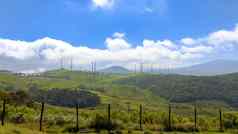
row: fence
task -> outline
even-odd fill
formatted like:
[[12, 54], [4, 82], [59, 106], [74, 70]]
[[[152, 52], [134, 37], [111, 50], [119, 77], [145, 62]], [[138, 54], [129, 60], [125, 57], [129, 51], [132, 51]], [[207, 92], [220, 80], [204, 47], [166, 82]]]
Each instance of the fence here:
[[[107, 113], [105, 110], [105, 114], [107, 117], [105, 127], [100, 128], [100, 125], [98, 129], [104, 129], [104, 128], [110, 131], [114, 129], [113, 123], [112, 123], [114, 119], [112, 115], [113, 114], [121, 114], [121, 116], [126, 115], [125, 113], [129, 114], [133, 114], [132, 115], [129, 119], [134, 121], [132, 122], [136, 122], [136, 117], [138, 120], [138, 126], [139, 126], [138, 130], [142, 131], [147, 128], [143, 125], [145, 125], [149, 122], [155, 124], [159, 124], [158, 122], [154, 122], [149, 119], [153, 118], [157, 118], [156, 115], [149, 118], [148, 112], [149, 113], [153, 112], [148, 110], [146, 110], [145, 106], [141, 105], [134, 110], [134, 111], [128, 108], [128, 109], [124, 111], [126, 113], [121, 112], [120, 109], [117, 111], [112, 112], [111, 104], [108, 104], [106, 110], [107, 108]], [[180, 131], [180, 129], [175, 127], [174, 119], [173, 119], [176, 115], [173, 111], [173, 105], [169, 104], [167, 113], [161, 116], [165, 119], [166, 119], [163, 125], [164, 125], [164, 129], [159, 130], [161, 131]], [[42, 102], [40, 108], [39, 129], [40, 131], [44, 131], [44, 117], [48, 115], [44, 113], [47, 111], [47, 107], [46, 107], [44, 102]], [[199, 124], [198, 126], [199, 117], [198, 106], [194, 104], [193, 119], [193, 125], [192, 129], [189, 129], [189, 131], [199, 131]], [[217, 113], [217, 120], [219, 128], [217, 128], [217, 131], [223, 132], [224, 130], [224, 120], [223, 113], [222, 109], [219, 109]], [[80, 109], [78, 104], [76, 104], [75, 107], [75, 112], [69, 114], [74, 114], [76, 115], [72, 115], [76, 120], [73, 131], [80, 131], [79, 113], [80, 113], [79, 109]], [[3, 127], [5, 125], [7, 108], [7, 104], [5, 99], [4, 99], [2, 104], [1, 121]], [[97, 117], [97, 113], [93, 113], [92, 115], [89, 114], [88, 116], [96, 115]], [[93, 111], [98, 108], [91, 108], [92, 112]], [[115, 104], [115, 110], [117, 106]], [[100, 114], [103, 111], [99, 111]], [[136, 116], [136, 112], [138, 116], [137, 118]], [[158, 112], [160, 111], [155, 111]]]

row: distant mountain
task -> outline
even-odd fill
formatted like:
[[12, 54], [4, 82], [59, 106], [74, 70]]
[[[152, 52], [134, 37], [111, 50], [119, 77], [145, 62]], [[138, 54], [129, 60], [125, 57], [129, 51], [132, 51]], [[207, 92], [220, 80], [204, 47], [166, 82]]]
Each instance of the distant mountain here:
[[216, 60], [214, 61], [213, 61], [201, 64], [196, 65], [189, 67], [176, 69], [172, 70], [172, 73], [180, 74], [185, 75], [191, 75], [206, 76], [217, 75], [233, 73], [238, 72], [238, 61], [234, 60]]
[[6, 70], [0, 70], [0, 73], [5, 73], [9, 74], [13, 72]]
[[101, 70], [98, 71], [100, 72], [107, 73], [110, 74], [108, 73], [113, 74], [127, 74], [131, 72], [127, 69], [123, 67], [119, 66], [112, 66]]

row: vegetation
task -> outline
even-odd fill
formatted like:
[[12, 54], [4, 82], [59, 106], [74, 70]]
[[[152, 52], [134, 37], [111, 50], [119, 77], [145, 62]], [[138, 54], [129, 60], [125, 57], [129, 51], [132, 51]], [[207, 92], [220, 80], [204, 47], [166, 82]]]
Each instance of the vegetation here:
[[[204, 77], [169, 75], [145, 74], [111, 75], [113, 74], [102, 74], [78, 71], [54, 70], [45, 73], [39, 76], [19, 76], [9, 73], [0, 73], [0, 94], [1, 100], [7, 100], [6, 111], [6, 122], [4, 127], [0, 127], [0, 133], [14, 133], [18, 134], [39, 133], [39, 117], [41, 110], [41, 106], [40, 102], [46, 102], [43, 119], [43, 131], [46, 133], [58, 134], [75, 132], [76, 120], [76, 115], [75, 104], [79, 104], [79, 123], [80, 131], [87, 131], [93, 133], [97, 131], [104, 134], [109, 128], [114, 133], [151, 133], [160, 132], [165, 134], [168, 129], [169, 122], [171, 122], [171, 130], [178, 134], [184, 132], [191, 133], [194, 129], [194, 104], [196, 99], [197, 113], [197, 130], [202, 133], [218, 133], [220, 130], [219, 113], [219, 109], [222, 109], [222, 125], [226, 133], [236, 133], [238, 129], [238, 112], [236, 112], [236, 90], [238, 74], [223, 75], [223, 76]], [[143, 105], [142, 119], [143, 131], [140, 131], [139, 120], [139, 106]], [[169, 121], [168, 114], [168, 104], [171, 103], [172, 109], [171, 121]], [[107, 104], [111, 104], [110, 119], [109, 121]], [[4, 105], [0, 105], [1, 110]]]
[[141, 89], [146, 89], [152, 92], [173, 102], [192, 102], [196, 100], [215, 100], [222, 101], [230, 105], [234, 106], [238, 106], [238, 74], [233, 74], [217, 76], [204, 77], [193, 76], [171, 75], [160, 75], [146, 74], [142, 74], [135, 76], [119, 79], [121, 80], [113, 81], [118, 84], [135, 85]]
[[80, 106], [81, 107], [94, 107], [100, 103], [100, 98], [95, 94], [87, 91], [76, 89], [77, 90], [65, 89], [56, 89], [44, 90], [40, 90], [34, 87], [35, 88], [30, 88], [29, 92], [30, 92], [32, 99], [38, 102], [45, 102], [49, 104], [59, 106], [74, 107], [76, 104]]

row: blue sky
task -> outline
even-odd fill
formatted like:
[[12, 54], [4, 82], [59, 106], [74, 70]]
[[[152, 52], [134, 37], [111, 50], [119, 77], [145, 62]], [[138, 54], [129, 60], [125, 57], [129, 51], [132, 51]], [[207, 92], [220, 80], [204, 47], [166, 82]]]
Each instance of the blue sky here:
[[[86, 56], [74, 56], [81, 52], [88, 55], [86, 61], [74, 61], [79, 65], [89, 63], [94, 60], [100, 61], [102, 65], [112, 65], [113, 61], [126, 66], [130, 63], [137, 63], [141, 60], [146, 63], [161, 64], [173, 64], [173, 66], [181, 64], [188, 65], [218, 58], [223, 58], [234, 59], [238, 51], [238, 25], [238, 18], [237, 14], [238, 10], [238, 0], [133, 0], [26, 0], [22, 1], [18, 0], [2, 0], [0, 3], [0, 55], [3, 59], [24, 60], [26, 63], [33, 60], [38, 60], [35, 55], [41, 55], [41, 61], [49, 61], [67, 57], [66, 59], [73, 58], [78, 59]], [[147, 53], [153, 53], [151, 49], [156, 45], [156, 50], [161, 53], [150, 59], [146, 58], [151, 56]], [[71, 54], [68, 48], [78, 49], [75, 55]], [[115, 58], [108, 59], [104, 57], [110, 56]], [[122, 57], [126, 60], [119, 59], [116, 57]], [[130, 51], [131, 55], [126, 52]], [[26, 56], [25, 52], [29, 52]]]
[[[64, 40], [76, 44], [86, 44], [91, 47], [103, 48], [105, 38], [111, 35], [115, 32], [121, 32], [126, 33], [128, 40], [134, 44], [140, 43], [144, 38], [157, 39], [166, 39], [177, 40], [186, 36], [195, 37], [200, 37], [205, 36], [209, 33], [221, 29], [230, 29], [238, 22], [238, 18], [237, 14], [238, 10], [238, 0], [206, 0], [208, 1], [194, 0], [190, 1], [186, 0], [139, 0], [116, 0], [112, 7], [108, 9], [101, 8], [93, 9], [93, 2], [89, 0], [26, 0], [22, 1], [16, 0], [2, 0], [0, 6], [0, 17], [2, 18], [0, 24], [0, 38], [6, 38], [31, 41], [43, 37], [49, 37]], [[150, 8], [152, 12], [146, 11], [146, 8]]]

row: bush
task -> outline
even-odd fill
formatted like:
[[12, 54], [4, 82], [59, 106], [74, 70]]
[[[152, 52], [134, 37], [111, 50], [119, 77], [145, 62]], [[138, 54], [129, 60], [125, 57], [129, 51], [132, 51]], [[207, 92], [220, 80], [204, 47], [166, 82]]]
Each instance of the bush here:
[[18, 114], [20, 115], [17, 115], [11, 118], [11, 122], [18, 124], [21, 124], [25, 122], [25, 118], [24, 118], [23, 114]]
[[63, 130], [63, 133], [67, 132], [72, 133], [78, 132], [79, 131], [76, 127], [68, 126]]
[[233, 128], [238, 128], [238, 116], [234, 113], [226, 113], [224, 116], [224, 126], [226, 129]]
[[[213, 120], [203, 117], [205, 118], [200, 117], [198, 120], [198, 124], [200, 132], [201, 131], [207, 131], [212, 127], [213, 123], [211, 121]], [[216, 127], [215, 125], [214, 127]]]
[[122, 134], [124, 133], [120, 130], [116, 130], [115, 133], [116, 134]]
[[55, 117], [55, 124], [61, 126], [63, 126], [66, 122], [63, 117], [57, 116], [59, 117]]
[[121, 125], [119, 121], [112, 121], [108, 122], [108, 121], [104, 116], [97, 114], [96, 115], [96, 116], [94, 120], [92, 120], [89, 127], [92, 128], [97, 129], [95, 130], [100, 130], [105, 129], [103, 130], [108, 129], [113, 130], [122, 128], [122, 123]]
[[34, 101], [40, 102], [44, 101], [49, 104], [58, 106], [73, 107], [77, 104], [82, 108], [85, 107], [94, 107], [100, 104], [100, 98], [97, 94], [89, 92], [90, 91], [80, 90], [62, 89], [55, 88], [45, 91], [46, 90], [30, 89], [29, 91]]
[[134, 132], [132, 130], [128, 130], [128, 134], [132, 134]]
[[[165, 131], [171, 131], [169, 127], [169, 121], [168, 118], [165, 117], [165, 118], [163, 118], [161, 120], [162, 121], [162, 125], [163, 125]], [[171, 129], [173, 129], [171, 128]], [[172, 125], [172, 124], [171, 124]], [[171, 126], [172, 127], [172, 126]]]
[[[173, 129], [176, 131], [185, 132], [190, 132], [194, 131], [194, 129], [194, 124], [192, 123], [187, 123], [183, 124], [176, 124]], [[195, 130], [195, 131], [199, 131], [197, 130]]]
[[28, 94], [29, 93], [23, 90], [17, 90], [19, 91], [10, 92], [8, 95], [9, 99], [12, 104], [19, 105], [26, 105], [24, 104], [28, 105], [32, 105], [33, 102], [31, 96]]

